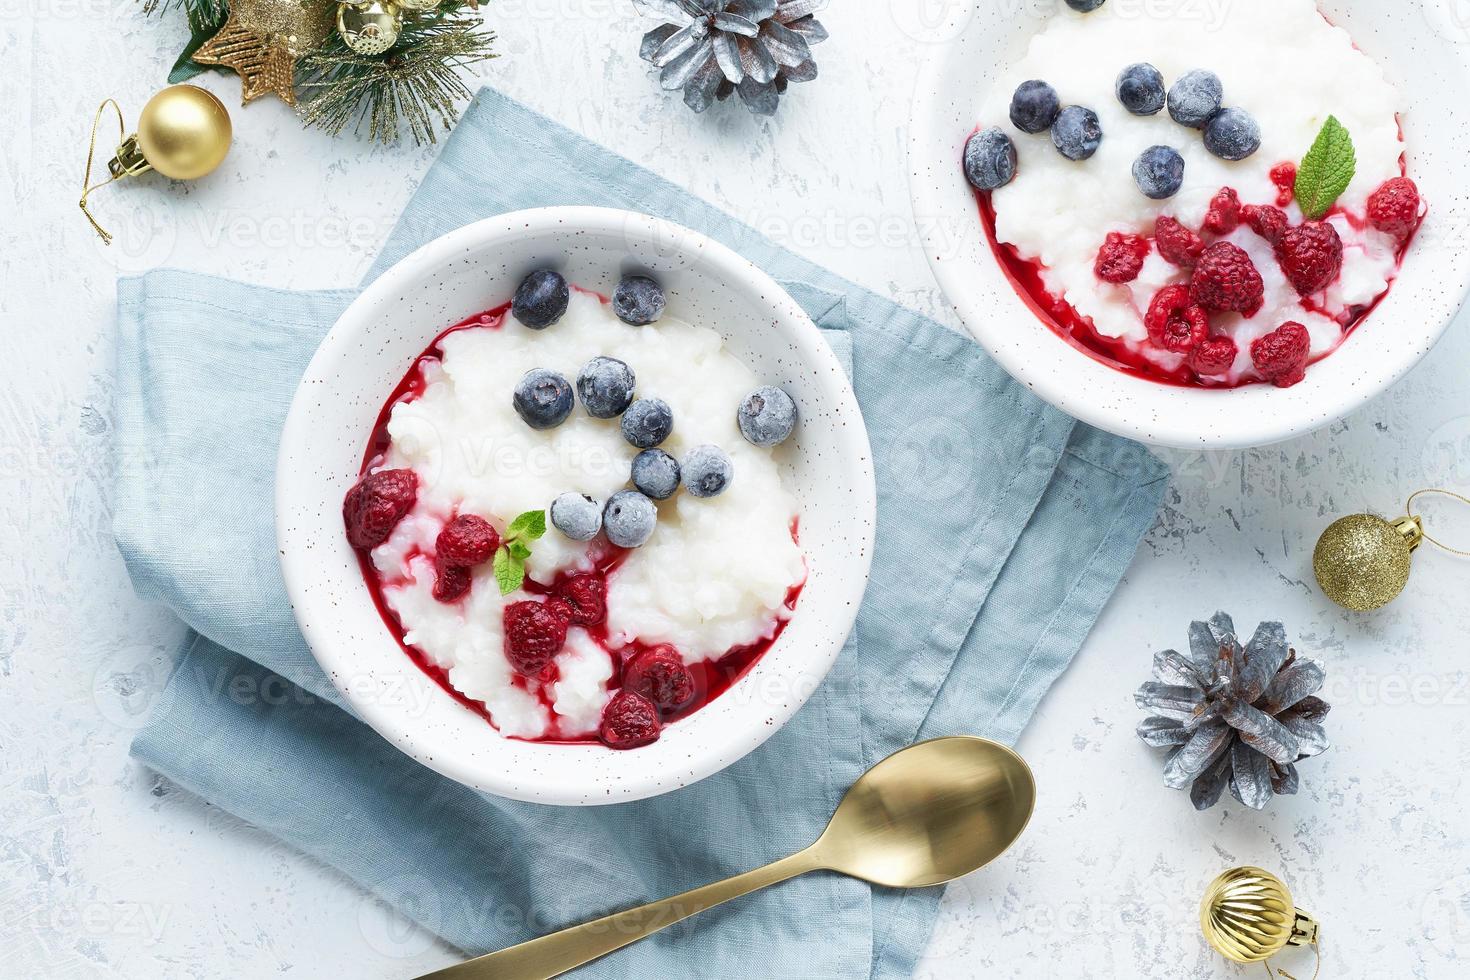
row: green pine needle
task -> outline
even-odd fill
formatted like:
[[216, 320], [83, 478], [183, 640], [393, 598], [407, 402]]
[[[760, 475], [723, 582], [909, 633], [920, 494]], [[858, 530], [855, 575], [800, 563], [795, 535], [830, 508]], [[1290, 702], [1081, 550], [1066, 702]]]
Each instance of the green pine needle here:
[[484, 29], [480, 14], [447, 5], [435, 15], [406, 17], [397, 44], [383, 55], [366, 56], [351, 52], [336, 34], [320, 50], [302, 58], [297, 65], [298, 86], [311, 95], [300, 111], [305, 124], [338, 135], [350, 126], [358, 134], [366, 123], [371, 140], [395, 144], [405, 123], [416, 144], [436, 143], [437, 124], [449, 131], [457, 117], [457, 103], [472, 94], [457, 72], [461, 69], [496, 56], [491, 50], [496, 34]]

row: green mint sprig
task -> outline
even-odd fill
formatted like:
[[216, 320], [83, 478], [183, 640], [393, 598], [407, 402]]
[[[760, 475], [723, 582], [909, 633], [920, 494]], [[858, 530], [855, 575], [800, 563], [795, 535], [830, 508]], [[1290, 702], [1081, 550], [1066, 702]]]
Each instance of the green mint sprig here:
[[1315, 221], [1325, 216], [1352, 181], [1356, 168], [1356, 156], [1353, 141], [1348, 131], [1335, 116], [1329, 116], [1313, 144], [1299, 166], [1295, 186], [1295, 196], [1306, 218]]
[[514, 519], [507, 528], [501, 544], [494, 555], [493, 570], [501, 595], [509, 595], [521, 587], [525, 578], [525, 561], [533, 554], [527, 543], [542, 538], [546, 531], [546, 515], [544, 510], [534, 510], [523, 513]]

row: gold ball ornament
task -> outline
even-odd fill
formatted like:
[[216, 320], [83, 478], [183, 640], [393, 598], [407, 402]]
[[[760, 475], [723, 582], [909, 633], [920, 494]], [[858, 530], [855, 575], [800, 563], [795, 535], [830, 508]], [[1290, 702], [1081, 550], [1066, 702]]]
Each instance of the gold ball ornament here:
[[1313, 558], [1314, 573], [1325, 594], [1336, 603], [1355, 611], [1368, 611], [1380, 608], [1399, 596], [1409, 581], [1412, 553], [1424, 540], [1423, 524], [1417, 516], [1408, 516], [1392, 522], [1370, 514], [1357, 514], [1342, 518], [1328, 527], [1317, 543]]
[[402, 25], [402, 16], [398, 4], [389, 0], [370, 0], [364, 3], [341, 3], [338, 7], [336, 21], [337, 30], [343, 41], [351, 50], [360, 55], [373, 56], [385, 53], [397, 42]]
[[[180, 84], [167, 87], [153, 96], [145, 105], [139, 118], [136, 132], [124, 138], [125, 127], [121, 109], [113, 99], [107, 99], [99, 106], [93, 124], [80, 207], [104, 242], [110, 244], [111, 237], [94, 219], [87, 206], [87, 195], [109, 183], [153, 170], [173, 180], [193, 180], [207, 175], [218, 167], [227, 154], [232, 142], [232, 123], [226, 107], [211, 93], [195, 85]], [[116, 114], [120, 141], [108, 166], [109, 178], [93, 186], [90, 179], [99, 126], [103, 114], [110, 106]]]
[[1295, 907], [1290, 892], [1280, 879], [1261, 868], [1245, 866], [1231, 869], [1221, 874], [1208, 886], [1200, 907], [1200, 923], [1206, 942], [1220, 954], [1237, 963], [1262, 963], [1289, 946], [1318, 945], [1319, 925], [1313, 918]]

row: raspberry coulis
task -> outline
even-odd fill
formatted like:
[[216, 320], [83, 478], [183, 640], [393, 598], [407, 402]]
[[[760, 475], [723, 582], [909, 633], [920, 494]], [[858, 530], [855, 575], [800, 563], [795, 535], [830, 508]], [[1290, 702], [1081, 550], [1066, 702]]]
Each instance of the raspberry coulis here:
[[[1158, 383], [1180, 387], [1225, 389], [1263, 383], [1261, 379], [1245, 378], [1232, 382], [1200, 377], [1185, 363], [1172, 370], [1159, 366], [1122, 338], [1107, 337], [1097, 332], [1091, 318], [1081, 315], [1070, 303], [1048, 291], [1042, 274], [1045, 266], [1038, 261], [1022, 258], [1014, 247], [997, 239], [996, 216], [990, 191], [974, 192], [986, 239], [1000, 268], [1020, 297], [1052, 331], [1077, 350], [1123, 373]], [[1301, 299], [1302, 309], [1335, 319], [1342, 327], [1344, 339], [1373, 312], [1389, 293], [1387, 288], [1369, 304], [1352, 306], [1340, 312], [1328, 312], [1313, 296]], [[1367, 227], [1366, 218], [1335, 205], [1328, 216], [1340, 216], [1359, 232]], [[1285, 196], [1288, 165], [1291, 181], [1295, 181], [1295, 165], [1281, 164], [1272, 170], [1273, 180]], [[1399, 267], [1418, 230], [1418, 226], [1402, 241], [1397, 257]], [[1311, 364], [1331, 354], [1330, 349], [1312, 359]]]
[[[360, 469], [360, 477], [381, 459], [392, 443], [387, 426], [396, 405], [417, 400], [426, 388], [425, 365], [442, 357], [442, 341], [452, 333], [465, 329], [498, 329], [503, 326], [511, 304], [474, 314], [442, 331], [416, 360], [390, 394], [375, 423]], [[687, 665], [694, 679], [695, 695], [687, 705], [663, 715], [664, 725], [687, 717], [720, 696], [742, 679], [777, 641], [790, 619], [777, 618], [769, 636], [751, 644], [732, 647], [719, 657]], [[354, 549], [362, 575], [378, 613], [409, 659], [455, 701], [493, 725], [495, 721], [485, 705], [454, 688], [445, 669], [431, 662], [422, 651], [405, 641], [405, 630], [383, 595], [383, 578], [373, 565], [369, 550]], [[512, 672], [511, 683], [535, 695], [551, 719], [545, 736], [519, 740], [561, 744], [601, 744], [597, 732], [568, 736], [559, 731], [550, 688], [559, 678], [554, 661], [534, 679]], [[620, 689], [624, 663], [655, 644], [635, 640], [625, 648], [612, 648], [605, 623], [583, 628], [609, 655], [614, 670], [606, 685], [609, 692]], [[589, 551], [593, 572], [607, 581], [626, 558], [629, 552], [599, 539]], [[522, 589], [530, 595], [549, 596], [571, 576], [588, 572], [585, 568], [562, 572], [549, 584], [526, 578]], [[806, 580], [789, 589], [782, 606], [793, 612]], [[405, 566], [427, 554], [416, 547], [405, 556]], [[799, 541], [798, 520], [791, 524], [792, 541]], [[594, 293], [605, 304], [608, 298]]]

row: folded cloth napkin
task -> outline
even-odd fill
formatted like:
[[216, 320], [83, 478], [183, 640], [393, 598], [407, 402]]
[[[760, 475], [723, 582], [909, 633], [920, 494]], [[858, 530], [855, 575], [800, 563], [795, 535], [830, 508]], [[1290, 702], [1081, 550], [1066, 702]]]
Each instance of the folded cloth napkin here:
[[[289, 293], [165, 270], [120, 283], [115, 536], [139, 592], [168, 604], [193, 630], [167, 688], [132, 751], [164, 776], [343, 871], [449, 942], [471, 955], [751, 868], [808, 844], [848, 786], [871, 763], [916, 739], [961, 732], [1014, 741], [1046, 690], [1077, 650], [1155, 516], [1168, 472], [1141, 446], [1091, 430], [1041, 403], [964, 337], [792, 255], [663, 180], [488, 89], [469, 108], [392, 235], [374, 273], [436, 236], [482, 216], [554, 203], [621, 206], [668, 218], [722, 240], [783, 282], [846, 358], [872, 441], [878, 480], [877, 539], [871, 581], [856, 627], [834, 671], [796, 718], [747, 758], [698, 784], [652, 800], [603, 808], [559, 808], [516, 803], [475, 793], [412, 762], [353, 717], [313, 661], [292, 619], [276, 562], [271, 498], [277, 438], [295, 385], [318, 342], [353, 292]], [[835, 875], [811, 875], [700, 916], [578, 971], [584, 976], [907, 977], [931, 932], [940, 892], [873, 889]]]

